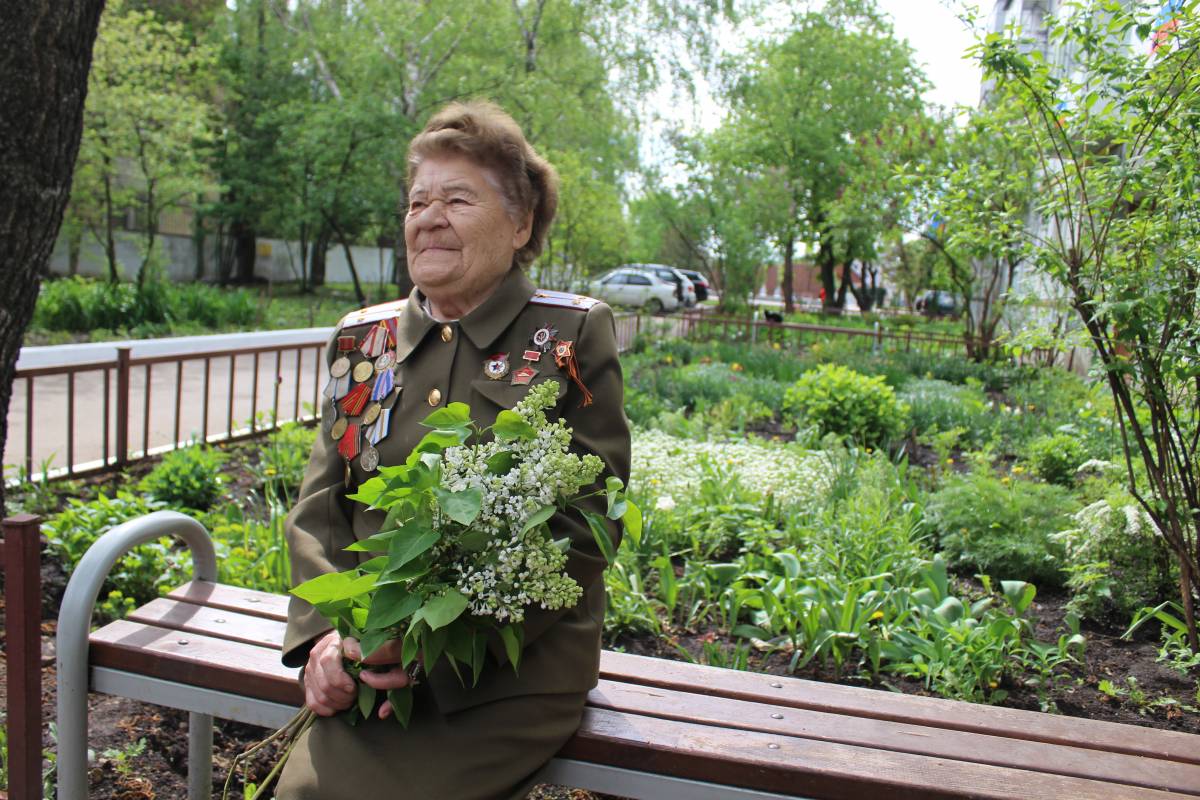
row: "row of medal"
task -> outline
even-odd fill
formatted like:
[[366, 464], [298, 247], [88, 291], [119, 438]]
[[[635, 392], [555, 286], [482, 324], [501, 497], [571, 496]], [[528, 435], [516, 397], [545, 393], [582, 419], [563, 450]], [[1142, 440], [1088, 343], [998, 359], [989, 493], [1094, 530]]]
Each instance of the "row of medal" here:
[[[392, 318], [372, 327], [360, 344], [354, 335], [338, 335], [338, 356], [330, 366], [330, 378], [323, 393], [330, 403], [323, 424], [328, 434], [337, 442], [337, 449], [346, 462], [348, 479], [350, 462], [357, 457], [363, 470], [370, 473], [379, 466], [379, 453], [375, 446], [388, 435], [391, 413], [402, 387], [395, 383], [396, 319]], [[356, 349], [367, 359], [352, 365], [350, 357]]]
[[[543, 354], [553, 350], [555, 364], [560, 370], [564, 370], [580, 389], [583, 395], [583, 406], [591, 405], [592, 394], [581, 381], [572, 341], [557, 339], [558, 331], [548, 324], [534, 331], [530, 338], [530, 347], [524, 350], [522, 357], [526, 364], [512, 372], [511, 385], [529, 385], [539, 371], [532, 365], [539, 362]], [[509, 375], [508, 353], [496, 353], [484, 361], [484, 373], [490, 380], [501, 380]]]

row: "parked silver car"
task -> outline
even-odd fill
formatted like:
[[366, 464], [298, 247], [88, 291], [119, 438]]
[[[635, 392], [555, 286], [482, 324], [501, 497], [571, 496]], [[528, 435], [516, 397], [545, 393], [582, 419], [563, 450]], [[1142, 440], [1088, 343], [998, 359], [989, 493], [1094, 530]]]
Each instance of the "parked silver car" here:
[[627, 306], [639, 308], [655, 313], [677, 309], [681, 303], [677, 295], [676, 285], [654, 273], [625, 267], [611, 271], [589, 282], [587, 286], [587, 293], [614, 306]]
[[696, 291], [690, 279], [681, 271], [668, 265], [654, 264], [625, 264], [622, 268], [634, 269], [646, 273], [653, 274], [673, 284], [677, 289], [676, 296], [680, 303], [689, 308], [695, 306], [697, 301]]

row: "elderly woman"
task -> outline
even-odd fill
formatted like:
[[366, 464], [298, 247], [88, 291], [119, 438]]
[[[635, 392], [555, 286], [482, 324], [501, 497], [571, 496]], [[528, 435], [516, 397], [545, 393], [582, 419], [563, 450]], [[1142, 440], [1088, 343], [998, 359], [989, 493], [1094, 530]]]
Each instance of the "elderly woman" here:
[[[556, 173], [525, 139], [516, 122], [492, 103], [452, 104], [432, 118], [410, 145], [408, 160], [409, 207], [404, 221], [409, 270], [417, 289], [409, 299], [353, 313], [342, 320], [329, 346], [324, 432], [318, 437], [299, 497], [286, 526], [295, 583], [326, 572], [351, 568], [368, 555], [344, 552], [345, 547], [380, 530], [383, 515], [345, 498], [381, 464], [401, 463], [425, 432], [418, 423], [434, 409], [455, 401], [467, 402], [482, 425], [523, 398], [532, 386], [551, 379], [558, 383], [557, 414], [574, 429], [574, 447], [601, 456], [609, 473], [628, 479], [630, 439], [622, 404], [622, 381], [610, 308], [590, 298], [536, 289], [521, 270], [540, 253], [557, 204]], [[390, 720], [386, 702], [376, 717], [353, 727], [331, 716], [353, 704], [356, 689], [342, 662], [362, 656], [356, 641], [342, 639], [305, 601], [291, 599], [283, 662], [303, 669], [306, 704], [322, 718], [296, 746], [277, 787], [280, 800], [388, 797], [445, 800], [523, 797], [536, 772], [578, 728], [587, 691], [596, 685], [604, 607], [603, 560], [581, 520], [561, 514], [554, 520], [555, 536], [571, 538], [567, 570], [585, 590], [577, 606], [556, 613], [533, 608], [527, 613], [520, 671], [490, 662], [475, 686], [464, 688], [444, 663], [419, 681], [409, 728]], [[375, 652], [361, 679], [381, 690], [407, 685], [409, 678], [399, 667], [399, 641]]]

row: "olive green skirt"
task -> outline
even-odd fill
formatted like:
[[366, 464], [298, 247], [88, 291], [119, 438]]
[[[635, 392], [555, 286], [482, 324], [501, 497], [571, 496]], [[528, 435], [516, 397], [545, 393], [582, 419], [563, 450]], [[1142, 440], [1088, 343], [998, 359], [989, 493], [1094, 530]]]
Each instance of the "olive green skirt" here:
[[297, 743], [281, 775], [276, 797], [282, 800], [522, 800], [532, 787], [534, 775], [578, 729], [587, 695], [583, 694], [552, 694], [519, 696], [487, 703], [448, 715], [440, 713], [426, 684], [417, 686], [409, 728], [404, 729], [392, 719], [363, 721], [352, 727], [339, 718], [320, 718]]

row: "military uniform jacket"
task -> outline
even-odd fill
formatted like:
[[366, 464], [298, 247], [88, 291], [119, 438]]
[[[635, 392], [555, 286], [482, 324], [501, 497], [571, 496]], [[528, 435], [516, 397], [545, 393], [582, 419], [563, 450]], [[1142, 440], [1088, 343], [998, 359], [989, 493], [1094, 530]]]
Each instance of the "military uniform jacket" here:
[[[470, 404], [473, 419], [481, 426], [491, 425], [500, 410], [513, 407], [533, 386], [552, 379], [558, 382], [558, 405], [546, 413], [562, 417], [573, 430], [573, 448], [600, 456], [608, 473], [628, 481], [631, 439], [623, 408], [623, 386], [610, 307], [587, 297], [540, 291], [515, 266], [489, 298], [458, 322], [437, 323], [423, 309], [417, 291], [412, 299], [349, 314], [338, 326], [327, 353], [327, 366], [339, 356], [339, 338], [354, 335], [359, 342], [383, 319], [394, 319], [397, 394], [392, 403], [386, 436], [376, 443], [380, 464], [401, 464], [427, 430], [418, 423], [437, 407], [456, 401]], [[530, 608], [525, 620], [525, 645], [518, 676], [509, 665], [489, 661], [476, 686], [464, 688], [444, 662], [427, 677], [440, 710], [446, 714], [492, 700], [528, 694], [585, 692], [596, 685], [605, 597], [601, 575], [605, 563], [578, 512], [559, 513], [551, 522], [554, 537], [570, 537], [567, 571], [585, 589], [577, 606], [556, 612]], [[319, 432], [297, 501], [285, 522], [294, 585], [330, 571], [350, 569], [371, 555], [345, 552], [345, 546], [378, 532], [385, 516], [345, 497], [370, 476], [357, 458], [350, 458], [349, 488], [346, 483], [347, 461], [326, 428]], [[592, 404], [583, 406], [584, 392], [548, 352], [530, 365], [538, 371], [527, 386], [513, 382], [513, 374], [527, 363], [522, 357], [536, 331], [554, 328], [557, 342], [574, 342], [579, 381], [592, 393]], [[307, 602], [291, 597], [283, 653], [284, 664], [303, 665], [314, 640], [331, 627]], [[496, 380], [497, 366], [485, 366], [506, 355], [510, 373]], [[348, 353], [353, 367], [368, 357], [355, 349]], [[603, 512], [603, 497], [598, 497], [592, 510]]]

